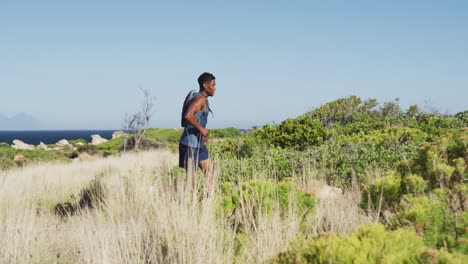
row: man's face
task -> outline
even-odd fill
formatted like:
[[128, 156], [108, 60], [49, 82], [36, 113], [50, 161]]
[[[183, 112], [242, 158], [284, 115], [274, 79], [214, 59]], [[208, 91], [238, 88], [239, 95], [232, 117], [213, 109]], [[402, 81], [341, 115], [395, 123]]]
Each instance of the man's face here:
[[215, 80], [211, 80], [211, 81], [206, 82], [204, 85], [205, 90], [208, 95], [210, 96], [214, 96], [216, 89], [216, 82]]

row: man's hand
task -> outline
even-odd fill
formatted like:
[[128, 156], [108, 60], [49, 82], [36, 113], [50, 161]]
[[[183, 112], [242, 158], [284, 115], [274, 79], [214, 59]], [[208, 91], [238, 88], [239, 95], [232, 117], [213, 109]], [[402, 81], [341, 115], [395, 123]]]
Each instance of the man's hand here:
[[204, 142], [208, 142], [208, 138], [209, 132], [206, 128], [201, 127], [201, 129], [199, 130], [203, 138]]

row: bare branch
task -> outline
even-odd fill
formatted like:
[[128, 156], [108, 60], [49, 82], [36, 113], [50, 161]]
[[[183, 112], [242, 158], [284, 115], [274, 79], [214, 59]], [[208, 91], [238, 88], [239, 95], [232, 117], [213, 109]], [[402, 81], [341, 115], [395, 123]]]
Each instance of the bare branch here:
[[[128, 132], [133, 134], [128, 136], [124, 139], [124, 151], [126, 151], [128, 146], [134, 149], [138, 149], [141, 142], [146, 132], [149, 127], [151, 118], [153, 114], [153, 108], [157, 99], [146, 89], [140, 88], [143, 93], [143, 101], [141, 107], [139, 111], [131, 115], [127, 114], [125, 115], [124, 120], [123, 129]], [[129, 140], [133, 140], [132, 144], [128, 144]]]

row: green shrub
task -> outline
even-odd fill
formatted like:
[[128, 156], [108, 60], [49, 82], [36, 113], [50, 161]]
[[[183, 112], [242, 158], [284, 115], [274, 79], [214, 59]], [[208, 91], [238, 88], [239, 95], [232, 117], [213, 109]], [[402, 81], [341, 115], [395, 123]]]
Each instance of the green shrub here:
[[413, 231], [406, 229], [400, 229], [393, 231], [386, 231], [383, 225], [377, 224], [365, 226], [354, 233], [345, 237], [340, 237], [334, 234], [321, 236], [306, 240], [302, 239], [296, 240], [288, 251], [282, 253], [271, 262], [276, 263], [390, 263], [466, 263], [468, 260], [468, 256], [456, 253], [448, 253], [447, 251], [430, 249], [425, 246], [423, 240]]
[[112, 139], [106, 142], [96, 145], [95, 145], [98, 150], [108, 151], [109, 152], [113, 154], [116, 154], [123, 146], [124, 137], [120, 137], [118, 138]]
[[285, 119], [281, 124], [273, 126], [265, 125], [263, 129], [255, 130], [256, 135], [261, 138], [262, 138], [274, 146], [278, 146], [282, 148], [287, 148], [304, 149], [309, 146], [318, 145], [322, 143], [327, 135], [327, 131], [318, 119], [312, 119], [309, 115], [304, 115], [294, 119], [292, 118]]
[[457, 129], [466, 126], [463, 121], [453, 116], [445, 116], [436, 114], [426, 113], [420, 113], [415, 117], [418, 123], [417, 125], [422, 131], [426, 132], [429, 136], [429, 140], [433, 141], [437, 140], [445, 134], [452, 129]]
[[454, 249], [466, 253], [467, 248], [464, 241], [456, 239], [467, 235], [465, 228], [466, 224], [461, 216], [462, 221], [457, 222], [456, 217], [450, 210], [444, 198], [446, 194], [443, 190], [437, 190], [439, 198], [435, 199], [430, 199], [426, 196], [421, 196], [405, 195], [398, 207], [397, 212], [392, 218], [389, 223], [389, 228], [396, 228], [404, 226], [412, 226], [418, 234], [422, 236], [426, 245], [435, 248], [445, 248]]
[[15, 155], [22, 155], [27, 158], [29, 162], [34, 162], [55, 161], [64, 161], [68, 159], [61, 153], [56, 151], [47, 151], [42, 149], [26, 150], [20, 150], [16, 149], [9, 147], [11, 148], [4, 148], [0, 150], [0, 159], [13, 160]]
[[73, 145], [76, 145], [77, 143], [88, 144], [90, 143], [84, 139], [80, 138], [80, 139], [73, 140], [69, 140], [68, 142]]
[[7, 157], [0, 157], [0, 171], [4, 170], [8, 170], [17, 167], [17, 165], [15, 161], [14, 160]]
[[457, 113], [456, 115], [455, 113], [455, 118], [456, 118], [461, 122], [461, 126], [464, 127], [468, 127], [468, 110], [465, 110], [465, 111]]
[[393, 210], [397, 205], [402, 195], [401, 184], [401, 178], [398, 174], [394, 173], [390, 173], [385, 176], [377, 180], [372, 184], [368, 186], [363, 190], [362, 197], [362, 201], [361, 205], [363, 208], [374, 209], [389, 210]]
[[95, 145], [89, 144], [85, 144], [87, 145], [82, 145], [77, 147], [77, 151], [80, 153], [86, 153], [90, 155], [95, 155], [98, 151], [98, 147]]
[[145, 136], [144, 138], [152, 141], [158, 143], [178, 143], [183, 131], [182, 129], [167, 129], [155, 128], [151, 128], [146, 131]]
[[315, 204], [315, 195], [307, 193], [299, 189], [296, 183], [291, 179], [288, 180], [276, 183], [266, 180], [252, 180], [236, 185], [230, 182], [224, 182], [222, 186], [222, 191], [220, 196], [217, 201], [218, 205], [218, 213], [223, 219], [235, 215], [237, 210], [247, 210], [255, 215], [260, 213], [270, 215], [278, 205], [283, 215], [287, 214], [290, 209], [294, 209], [296, 214], [302, 217], [306, 217], [314, 212]]
[[238, 128], [232, 127], [227, 127], [229, 128], [215, 129], [211, 129], [209, 130], [209, 134], [210, 138], [232, 138], [239, 137], [241, 134], [240, 130]]
[[414, 194], [424, 194], [427, 188], [427, 182], [420, 176], [412, 174], [408, 175], [403, 178], [403, 188], [404, 192]]
[[350, 96], [350, 97], [338, 99], [320, 106], [320, 107], [310, 112], [310, 116], [313, 118], [317, 118], [323, 125], [327, 127], [334, 123], [345, 124], [350, 122], [354, 120], [354, 116], [357, 112], [362, 101], [359, 97], [354, 96]]
[[468, 187], [465, 181], [468, 177], [466, 160], [468, 160], [468, 130], [462, 130], [449, 133], [436, 142], [423, 144], [419, 149], [418, 156], [413, 160], [407, 163], [407, 165], [398, 167], [400, 171], [404, 176], [412, 172], [422, 176], [428, 183], [428, 189], [431, 190], [441, 187], [447, 194], [446, 198], [454, 214], [465, 210], [465, 204], [468, 197], [467, 191]]

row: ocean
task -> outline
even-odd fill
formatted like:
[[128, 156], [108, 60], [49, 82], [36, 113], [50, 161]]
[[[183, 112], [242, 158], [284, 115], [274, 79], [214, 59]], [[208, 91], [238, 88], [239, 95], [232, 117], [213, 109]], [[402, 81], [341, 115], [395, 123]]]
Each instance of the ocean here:
[[107, 139], [111, 139], [113, 132], [118, 130], [45, 130], [23, 131], [0, 131], [0, 142], [5, 142], [12, 145], [13, 140], [18, 139], [25, 143], [29, 144], [38, 145], [41, 141], [45, 144], [52, 144], [56, 143], [60, 140], [64, 139], [69, 140], [80, 139], [84, 139], [91, 143], [91, 135], [98, 134], [103, 138]]

